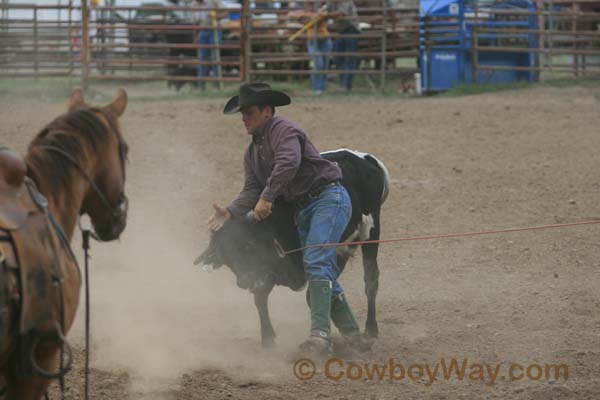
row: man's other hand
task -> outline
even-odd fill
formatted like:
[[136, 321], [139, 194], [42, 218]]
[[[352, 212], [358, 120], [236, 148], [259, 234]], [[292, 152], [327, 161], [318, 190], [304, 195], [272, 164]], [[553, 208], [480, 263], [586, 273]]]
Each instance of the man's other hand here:
[[261, 198], [257, 203], [255, 207], [254, 212], [255, 218], [259, 221], [263, 220], [269, 216], [272, 212], [272, 202], [266, 200]]
[[223, 208], [216, 203], [213, 203], [214, 213], [209, 219], [207, 223], [208, 227], [210, 231], [215, 232], [219, 230], [223, 226], [225, 222], [231, 218], [231, 214], [227, 209]]

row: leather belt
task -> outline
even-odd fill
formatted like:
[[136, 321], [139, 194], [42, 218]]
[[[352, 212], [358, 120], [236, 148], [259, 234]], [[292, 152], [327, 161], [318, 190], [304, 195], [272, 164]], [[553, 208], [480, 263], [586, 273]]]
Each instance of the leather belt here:
[[300, 197], [294, 201], [295, 209], [300, 210], [308, 206], [313, 200], [317, 199], [322, 192], [328, 188], [336, 186], [341, 183], [337, 180], [320, 186], [310, 191], [306, 194]]

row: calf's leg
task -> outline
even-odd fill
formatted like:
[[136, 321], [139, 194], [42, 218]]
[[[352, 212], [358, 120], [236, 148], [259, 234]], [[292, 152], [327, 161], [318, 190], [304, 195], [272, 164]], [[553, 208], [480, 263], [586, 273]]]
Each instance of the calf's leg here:
[[275, 339], [276, 335], [271, 322], [268, 310], [268, 297], [274, 285], [270, 285], [270, 286], [263, 288], [254, 292], [254, 300], [259, 314], [261, 331], [261, 342], [263, 348], [271, 348], [275, 346]]
[[[378, 249], [378, 243], [362, 245], [361, 249], [363, 257], [364, 278], [365, 286], [365, 293], [367, 297], [368, 304], [367, 317], [365, 329], [365, 334], [370, 337], [377, 338], [379, 331], [376, 316], [376, 299], [378, 291], [379, 269], [377, 261]], [[376, 215], [373, 215], [374, 225], [369, 236], [369, 240], [379, 240], [380, 234], [380, 224], [378, 212]]]

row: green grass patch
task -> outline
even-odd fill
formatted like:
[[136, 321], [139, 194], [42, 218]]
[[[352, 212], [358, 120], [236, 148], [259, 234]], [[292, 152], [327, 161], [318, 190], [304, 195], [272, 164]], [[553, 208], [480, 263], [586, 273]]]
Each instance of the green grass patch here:
[[[183, 101], [197, 99], [212, 99], [224, 101], [238, 93], [239, 83], [224, 83], [221, 90], [213, 88], [211, 83], [207, 83], [205, 91], [200, 91], [187, 84], [178, 93], [172, 88], [168, 88], [165, 81], [92, 81], [85, 95], [91, 104], [102, 104], [110, 101], [119, 87], [125, 88], [131, 101], [147, 102], [162, 101]], [[322, 95], [317, 97], [311, 92], [309, 80], [275, 81], [266, 80], [274, 89], [283, 91], [299, 102], [324, 100], [331, 101], [364, 98], [416, 98], [415, 93], [401, 93], [402, 79], [389, 78], [382, 89], [376, 75], [371, 78], [356, 74], [354, 80], [354, 87], [350, 92], [340, 89], [336, 76], [331, 76], [328, 82], [327, 91]], [[34, 99], [51, 103], [64, 102], [68, 99], [72, 89], [81, 86], [80, 78], [20, 78], [16, 79], [0, 79], [0, 100], [6, 101]], [[541, 86], [547, 86], [560, 88], [573, 87], [581, 87], [592, 88], [594, 95], [600, 88], [600, 80], [587, 77], [577, 78], [561, 76], [557, 77], [544, 74], [540, 83], [532, 84], [525, 82], [479, 84], [458, 84], [440, 95], [446, 97], [453, 97], [497, 92], [501, 91], [530, 89]]]
[[[101, 104], [111, 100], [119, 87], [125, 88], [131, 101], [149, 102], [158, 101], [183, 101], [193, 99], [216, 99], [224, 101], [238, 93], [239, 83], [223, 83], [221, 90], [214, 88], [211, 83], [207, 83], [205, 91], [197, 90], [187, 83], [178, 93], [172, 88], [168, 88], [165, 81], [96, 81], [92, 80], [84, 96], [93, 104]], [[364, 76], [356, 74], [354, 89], [348, 92], [339, 88], [337, 77], [332, 76], [328, 82], [327, 91], [321, 96], [315, 97], [310, 88], [310, 83], [309, 79], [289, 81], [272, 81], [266, 80], [274, 89], [284, 91], [294, 98], [301, 100], [356, 98], [369, 97], [409, 97], [414, 95], [399, 92], [400, 81], [395, 79], [388, 79], [383, 90], [376, 78], [369, 80]], [[16, 78], [14, 79], [0, 79], [0, 100], [23, 99], [37, 99], [52, 103], [66, 101], [69, 97], [71, 90], [82, 85], [80, 78]]]
[[76, 78], [71, 81], [67, 78], [41, 78], [37, 79], [31, 78], [16, 78], [12, 79], [0, 79], [0, 99], [22, 99], [34, 98], [50, 102], [59, 102], [64, 101], [69, 98], [72, 87], [76, 87], [79, 82]]
[[490, 93], [509, 90], [514, 90], [531, 89], [534, 85], [527, 82], [510, 82], [508, 83], [497, 83], [475, 84], [463, 83], [455, 85], [450, 89], [442, 94], [444, 96], [452, 97]]
[[585, 87], [600, 88], [600, 79], [596, 78], [582, 77], [558, 77], [544, 80], [544, 83], [550, 86], [560, 88], [577, 86], [580, 87]]

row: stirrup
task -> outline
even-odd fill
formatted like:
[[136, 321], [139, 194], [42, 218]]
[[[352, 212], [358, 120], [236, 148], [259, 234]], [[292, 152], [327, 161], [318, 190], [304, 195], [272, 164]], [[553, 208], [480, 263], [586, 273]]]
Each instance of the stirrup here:
[[63, 347], [64, 351], [67, 356], [67, 361], [66, 366], [62, 367], [56, 372], [47, 371], [40, 367], [35, 359], [35, 351], [41, 339], [37, 336], [35, 336], [31, 348], [31, 353], [30, 358], [31, 364], [34, 370], [45, 379], [57, 379], [63, 377], [71, 370], [73, 362], [73, 351], [62, 331], [62, 329], [58, 321], [55, 321], [56, 329], [56, 334]]

